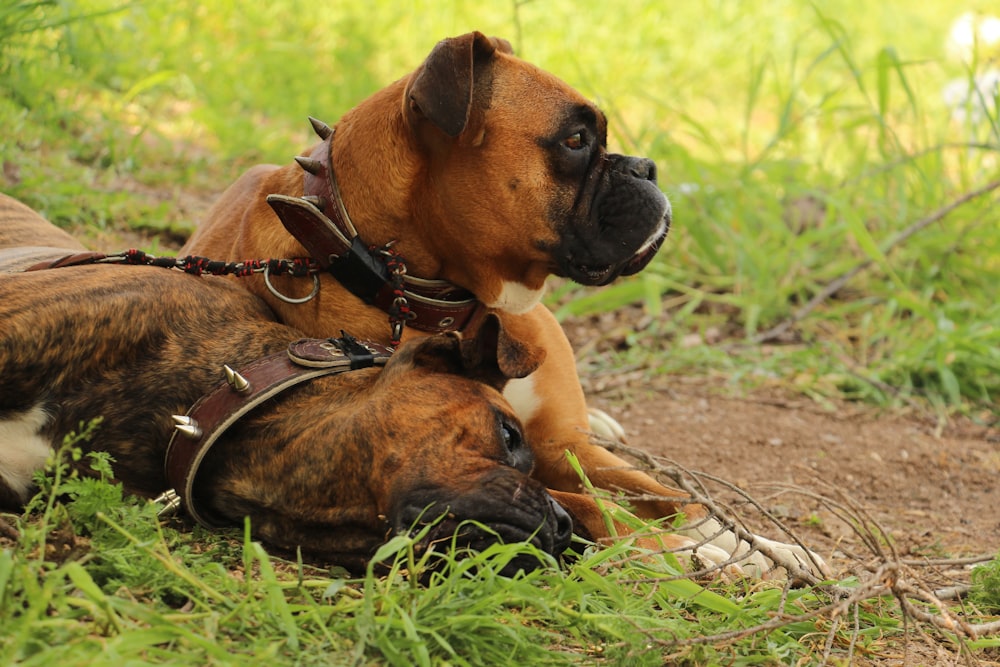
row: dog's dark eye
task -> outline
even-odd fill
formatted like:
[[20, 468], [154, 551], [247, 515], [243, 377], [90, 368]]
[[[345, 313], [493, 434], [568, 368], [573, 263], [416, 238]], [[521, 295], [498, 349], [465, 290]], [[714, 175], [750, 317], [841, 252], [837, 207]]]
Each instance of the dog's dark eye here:
[[497, 419], [498, 434], [500, 438], [500, 443], [503, 447], [504, 463], [525, 474], [529, 474], [534, 465], [534, 458], [531, 450], [524, 438], [520, 423], [511, 416], [497, 412]]
[[586, 147], [583, 134], [582, 132], [576, 132], [563, 140], [563, 145], [572, 150], [578, 150]]
[[505, 449], [510, 453], [516, 453], [523, 445], [523, 438], [519, 428], [512, 423], [502, 420], [500, 424], [500, 433]]

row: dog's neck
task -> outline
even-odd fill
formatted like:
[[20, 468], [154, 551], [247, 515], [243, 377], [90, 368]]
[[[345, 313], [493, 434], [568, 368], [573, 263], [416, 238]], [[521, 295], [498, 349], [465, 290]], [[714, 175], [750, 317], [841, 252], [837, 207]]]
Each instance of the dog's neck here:
[[[379, 246], [395, 241], [395, 249], [406, 259], [408, 272], [427, 279], [448, 279], [440, 254], [433, 251], [434, 222], [427, 215], [414, 214], [414, 204], [422, 199], [421, 194], [413, 192], [418, 176], [425, 167], [418, 156], [422, 153], [414, 146], [398, 146], [399, 141], [415, 142], [413, 135], [406, 127], [406, 120], [401, 109], [382, 115], [361, 112], [356, 109], [345, 114], [337, 125], [331, 160], [345, 206], [361, 237], [369, 244]], [[398, 100], [405, 85], [405, 79], [375, 94]], [[364, 109], [395, 109], [397, 104], [368, 104]]]
[[[536, 285], [526, 286], [517, 283], [523, 275], [501, 276], [488, 273], [492, 264], [471, 252], [461, 253], [445, 243], [464, 230], [464, 225], [450, 219], [447, 206], [441, 199], [440, 184], [427, 181], [434, 172], [431, 152], [406, 109], [404, 95], [408, 79], [404, 78], [375, 94], [371, 102], [344, 115], [337, 124], [331, 159], [345, 207], [363, 240], [373, 245], [395, 242], [394, 248], [404, 258], [410, 275], [447, 281], [471, 292], [490, 307], [517, 312], [533, 307], [541, 295], [547, 270], [540, 272]], [[518, 299], [514, 308], [506, 308], [511, 291], [532, 295], [527, 299]], [[457, 141], [441, 135], [440, 151], [463, 150], [449, 142]]]
[[314, 128], [323, 141], [306, 155], [295, 158], [304, 172], [301, 198], [274, 193], [267, 200], [288, 232], [303, 246], [320, 268], [328, 272], [349, 292], [389, 314], [392, 326], [391, 343], [399, 344], [404, 323], [430, 333], [457, 330], [474, 330], [485, 311], [484, 306], [468, 291], [447, 280], [410, 276], [406, 259], [392, 246], [397, 242], [395, 238], [382, 244], [374, 244], [364, 237], [352, 220], [342, 196], [333, 162], [334, 130], [321, 121], [311, 119]]
[[166, 451], [165, 470], [171, 489], [159, 498], [168, 504], [160, 514], [182, 505], [198, 523], [211, 528], [226, 525], [229, 521], [220, 521], [203, 512], [195, 501], [195, 482], [199, 468], [213, 445], [242, 417], [263, 403], [294, 387], [314, 379], [364, 368], [385, 366], [394, 351], [371, 341], [360, 342], [344, 334], [341, 338], [301, 339], [291, 342], [287, 349], [259, 358], [237, 370], [224, 365], [226, 380], [198, 400], [186, 414], [173, 416], [176, 426]]
[[[316, 129], [325, 142], [313, 148], [305, 162], [304, 191], [334, 221], [348, 239], [356, 235], [369, 247], [382, 247], [391, 244], [405, 264], [408, 275], [427, 280], [443, 281], [470, 293], [488, 307], [516, 314], [532, 309], [542, 297], [548, 266], [532, 266], [531, 273], [514, 268], [509, 276], [490, 272], [495, 263], [483, 260], [484, 240], [462, 220], [451, 219], [451, 209], [440, 196], [440, 183], [429, 181], [435, 154], [476, 148], [470, 139], [437, 137], [433, 129], [413, 127], [418, 122], [400, 103], [407, 83], [405, 78], [377, 93], [371, 103], [347, 113], [337, 124], [332, 137], [326, 128]], [[503, 266], [516, 267], [517, 258], [509, 257]], [[323, 163], [313, 165], [315, 174], [307, 168], [310, 162]], [[341, 205], [345, 214], [336, 214]], [[460, 234], [474, 235], [464, 240]], [[523, 284], [528, 277], [533, 284]], [[372, 109], [385, 111], [372, 114]]]

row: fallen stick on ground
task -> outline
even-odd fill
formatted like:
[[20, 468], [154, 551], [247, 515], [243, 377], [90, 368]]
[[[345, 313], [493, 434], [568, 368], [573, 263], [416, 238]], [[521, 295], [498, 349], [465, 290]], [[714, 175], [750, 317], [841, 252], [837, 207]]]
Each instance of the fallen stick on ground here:
[[[779, 338], [787, 333], [791, 328], [804, 319], [821, 304], [841, 289], [858, 274], [869, 268], [875, 263], [874, 259], [868, 258], [831, 281], [790, 317], [768, 330], [757, 334], [746, 341], [746, 344], [758, 344]], [[892, 238], [881, 250], [886, 255], [893, 249], [923, 229], [940, 220], [957, 208], [974, 199], [1000, 188], [1000, 180], [996, 180], [980, 188], [967, 193], [925, 217], [915, 222]]]
[[[920, 624], [917, 628], [922, 633], [928, 625], [942, 632], [944, 640], [956, 642], [961, 646], [965, 640], [976, 640], [1000, 632], [1000, 620], [975, 624], [961, 615], [943, 601], [964, 595], [969, 587], [960, 585], [935, 589], [927, 583], [919, 568], [946, 566], [965, 566], [991, 560], [990, 555], [966, 558], [917, 560], [902, 559], [885, 537], [886, 533], [870, 514], [839, 490], [833, 489], [840, 498], [838, 502], [810, 490], [778, 485], [783, 490], [802, 494], [824, 504], [848, 523], [871, 553], [871, 557], [846, 555], [861, 566], [859, 584], [852, 588], [822, 583], [811, 573], [803, 569], [789, 568], [789, 577], [814, 586], [817, 593], [828, 594], [832, 602], [806, 614], [778, 616], [768, 623], [718, 635], [672, 641], [659, 638], [656, 643], [680, 646], [695, 643], [719, 643], [733, 640], [758, 632], [768, 632], [789, 623], [820, 617], [840, 623], [864, 600], [887, 596], [895, 598], [904, 617]], [[756, 550], [774, 560], [769, 548], [743, 527], [730, 509], [711, 498], [705, 482], [719, 484], [753, 506], [754, 510], [780, 530], [784, 537], [805, 548], [801, 539], [748, 493], [733, 484], [709, 474], [688, 470], [674, 462], [623, 444], [594, 437], [601, 445], [624, 454], [639, 462], [644, 470], [667, 477], [678, 487], [691, 495], [691, 501], [705, 506], [713, 517]], [[703, 576], [705, 570], [687, 576]]]

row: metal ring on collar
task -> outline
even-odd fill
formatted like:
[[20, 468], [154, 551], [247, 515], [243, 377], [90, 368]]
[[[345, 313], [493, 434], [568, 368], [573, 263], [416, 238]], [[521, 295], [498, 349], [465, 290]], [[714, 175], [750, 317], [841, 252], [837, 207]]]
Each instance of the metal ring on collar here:
[[319, 279], [316, 273], [312, 273], [313, 283], [313, 289], [307, 296], [299, 298], [289, 297], [279, 292], [271, 283], [269, 277], [269, 267], [265, 267], [263, 274], [266, 287], [275, 297], [289, 304], [303, 304], [313, 299], [317, 294], [319, 290]]

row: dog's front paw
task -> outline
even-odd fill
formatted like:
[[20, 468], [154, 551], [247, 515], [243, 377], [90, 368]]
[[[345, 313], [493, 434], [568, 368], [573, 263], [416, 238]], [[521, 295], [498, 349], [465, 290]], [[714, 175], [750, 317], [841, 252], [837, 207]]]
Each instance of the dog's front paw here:
[[820, 578], [828, 578], [832, 576], [832, 572], [823, 558], [818, 554], [799, 545], [780, 542], [754, 535], [754, 541], [756, 546], [769, 552], [771, 569], [765, 573], [765, 578], [772, 579], [787, 579], [790, 573], [805, 572]]
[[754, 576], [752, 572], [748, 572], [741, 563], [734, 561], [731, 554], [725, 550], [711, 544], [701, 543], [689, 537], [690, 541], [689, 547], [674, 551], [678, 556], [689, 561], [695, 570], [716, 570], [723, 579], [733, 581], [747, 577]]
[[595, 435], [603, 439], [619, 443], [626, 443], [626, 434], [619, 422], [605, 412], [597, 408], [589, 407], [588, 412], [589, 427], [591, 432]]
[[701, 548], [711, 546], [726, 553], [728, 558], [734, 560], [748, 576], [763, 579], [786, 579], [790, 576], [799, 577], [803, 574], [810, 574], [819, 578], [829, 577], [830, 570], [824, 559], [817, 554], [798, 545], [784, 543], [753, 535], [752, 544], [738, 538], [733, 531], [725, 528], [714, 519], [705, 519], [684, 529], [683, 534], [706, 543]]

